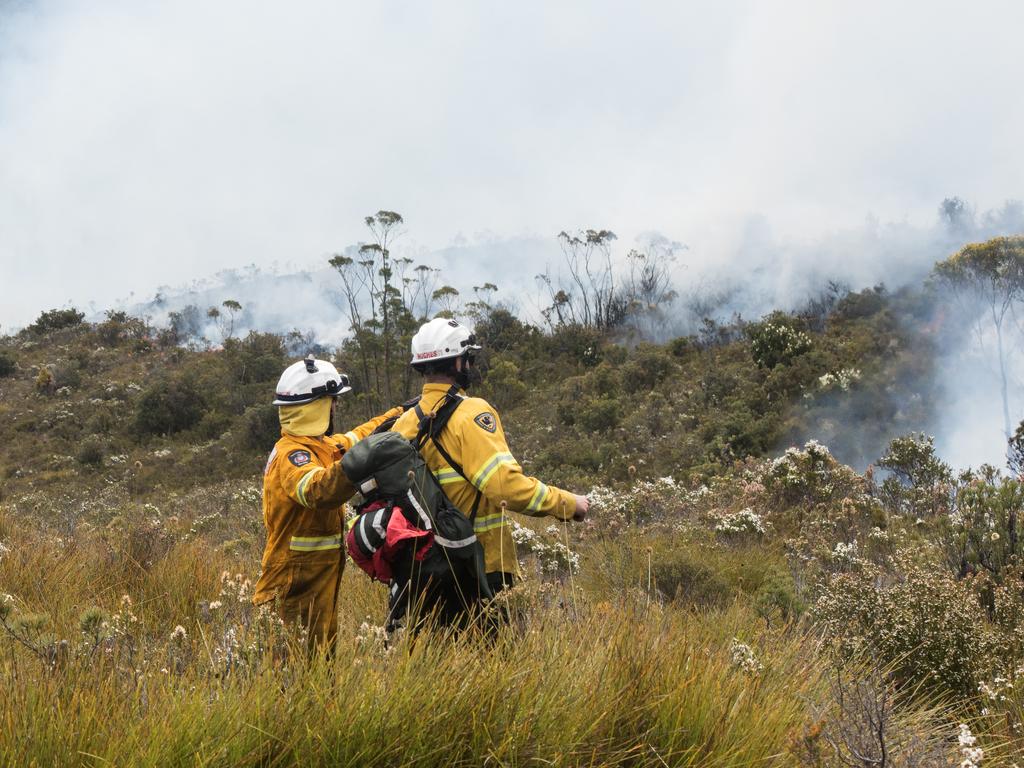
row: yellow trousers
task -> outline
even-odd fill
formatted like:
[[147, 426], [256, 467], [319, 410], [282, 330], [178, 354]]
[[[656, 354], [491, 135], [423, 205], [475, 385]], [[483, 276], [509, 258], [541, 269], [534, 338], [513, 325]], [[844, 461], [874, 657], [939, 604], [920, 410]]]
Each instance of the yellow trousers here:
[[274, 579], [277, 596], [276, 604], [280, 616], [287, 625], [299, 625], [307, 630], [310, 650], [321, 649], [333, 655], [337, 635], [338, 621], [337, 601], [344, 565], [344, 556], [341, 550], [335, 550], [333, 559], [318, 553], [316, 557], [292, 556], [281, 568], [278, 577]]

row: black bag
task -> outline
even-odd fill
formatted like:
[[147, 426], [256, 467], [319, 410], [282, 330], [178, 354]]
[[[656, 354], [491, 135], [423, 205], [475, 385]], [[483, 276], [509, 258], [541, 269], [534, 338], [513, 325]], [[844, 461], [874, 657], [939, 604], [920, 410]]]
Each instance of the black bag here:
[[[422, 611], [438, 610], [440, 622], [451, 623], [465, 615], [482, 598], [492, 597], [484, 571], [483, 550], [474, 532], [472, 521], [452, 504], [413, 443], [393, 431], [371, 435], [354, 445], [342, 458], [342, 468], [364, 498], [357, 508], [358, 517], [347, 537], [347, 544], [354, 561], [372, 577], [390, 581], [392, 589], [390, 627], [406, 613], [409, 606], [419, 603]], [[400, 535], [410, 536], [392, 546], [386, 544], [389, 526]], [[397, 513], [404, 519], [391, 521]]]

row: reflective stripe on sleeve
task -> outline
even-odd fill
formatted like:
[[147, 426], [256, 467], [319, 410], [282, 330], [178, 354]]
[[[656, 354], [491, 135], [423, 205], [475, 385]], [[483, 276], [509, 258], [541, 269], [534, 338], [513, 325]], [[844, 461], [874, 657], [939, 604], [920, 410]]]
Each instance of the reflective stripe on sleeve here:
[[491, 457], [476, 474], [472, 477], [472, 484], [479, 490], [483, 491], [486, 486], [497, 470], [502, 464], [515, 465], [516, 463], [514, 458], [510, 453], [504, 452], [500, 452]]
[[462, 480], [462, 476], [452, 468], [446, 466], [432, 473], [441, 485], [448, 484]]
[[502, 512], [498, 512], [485, 515], [481, 515], [476, 518], [474, 522], [474, 530], [477, 534], [500, 527], [506, 523], [506, 521]]
[[301, 504], [306, 507], [310, 506], [306, 498], [305, 492], [309, 482], [315, 474], [324, 471], [324, 467], [313, 467], [302, 477], [297, 485], [296, 494], [300, 503]]
[[354, 432], [350, 431], [350, 432], [345, 433], [343, 437], [349, 441], [350, 446], [353, 445], [359, 441], [359, 437]]
[[542, 482], [538, 481], [536, 490], [527, 507], [525, 512], [534, 512], [539, 510], [547, 499], [549, 492], [548, 487]]
[[293, 551], [301, 551], [305, 552], [341, 549], [342, 539], [341, 533], [327, 536], [313, 537], [292, 536], [289, 548]]

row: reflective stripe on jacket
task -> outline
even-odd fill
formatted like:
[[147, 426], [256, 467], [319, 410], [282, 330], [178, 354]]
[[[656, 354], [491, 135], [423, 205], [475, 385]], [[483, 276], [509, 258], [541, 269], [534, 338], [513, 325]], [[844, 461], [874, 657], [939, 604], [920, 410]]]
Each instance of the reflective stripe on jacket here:
[[[485, 569], [488, 573], [497, 572], [518, 573], [518, 561], [510, 526], [500, 504], [505, 501], [507, 511], [534, 516], [548, 515], [561, 519], [570, 519], [575, 511], [575, 499], [572, 494], [527, 475], [510, 452], [496, 411], [484, 399], [466, 397], [453, 414], [439, 437], [441, 444], [455, 462], [460, 463], [469, 483], [447, 463], [429, 438], [422, 449], [424, 459], [453, 503], [469, 516], [479, 489], [481, 496], [473, 526], [485, 551]], [[425, 414], [438, 407], [449, 388], [447, 384], [424, 384], [419, 407]], [[411, 439], [416, 437], [419, 425], [415, 410], [410, 410], [401, 416], [392, 429]]]

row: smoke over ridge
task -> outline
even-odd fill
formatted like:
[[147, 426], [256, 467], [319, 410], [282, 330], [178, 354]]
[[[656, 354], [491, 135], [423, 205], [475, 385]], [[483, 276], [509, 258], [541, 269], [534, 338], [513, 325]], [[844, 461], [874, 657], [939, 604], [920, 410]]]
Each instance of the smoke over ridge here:
[[[794, 312], [822, 294], [831, 280], [855, 291], [882, 284], [890, 291], [921, 287], [936, 262], [947, 257], [966, 243], [1024, 231], [1024, 207], [1010, 201], [997, 210], [976, 214], [967, 206], [940, 211], [933, 226], [922, 228], [868, 219], [861, 228], [835, 233], [816, 242], [790, 243], [774, 235], [763, 219], [752, 219], [739, 235], [734, 253], [710, 255], [695, 247], [679, 252], [672, 277], [679, 295], [649, 340], [658, 341], [698, 332], [705, 317], [725, 324], [738, 316], [753, 321], [776, 309]], [[194, 304], [201, 312], [230, 298], [244, 305], [236, 324], [236, 333], [257, 330], [285, 333], [296, 329], [321, 344], [336, 346], [348, 333], [339, 279], [324, 258], [297, 272], [264, 271], [256, 267], [223, 271], [207, 281], [182, 289], [162, 288], [159, 301], [123, 305], [132, 312], [165, 324], [170, 313]], [[894, 410], [935, 413], [936, 419], [921, 420], [916, 428], [936, 434], [940, 453], [957, 466], [1003, 463], [1004, 452], [995, 365], [990, 346], [978, 349], [974, 339], [960, 328], [941, 326], [935, 341], [935, 380], [927, 395], [915, 390], [911, 382], [897, 383], [891, 394]], [[410, 241], [399, 240], [394, 254], [440, 269], [440, 283], [456, 286], [464, 300], [473, 300], [472, 286], [488, 281], [499, 285], [494, 298], [537, 324], [542, 301], [534, 277], [547, 269], [565, 279], [563, 259], [555, 238], [482, 236], [432, 253]], [[862, 467], [879, 457], [884, 445], [848, 415], [849, 404], [837, 405], [832, 414], [826, 408], [820, 420], [828, 434], [808, 434], [832, 441], [843, 459]], [[1016, 383], [1024, 381], [1024, 359], [1011, 354], [1011, 378]], [[1012, 397], [1015, 421], [1024, 417], [1024, 403]], [[210, 321], [202, 331], [216, 343], [219, 330]], [[619, 263], [632, 243], [615, 243]], [[936, 402], [919, 403], [925, 395]]]

